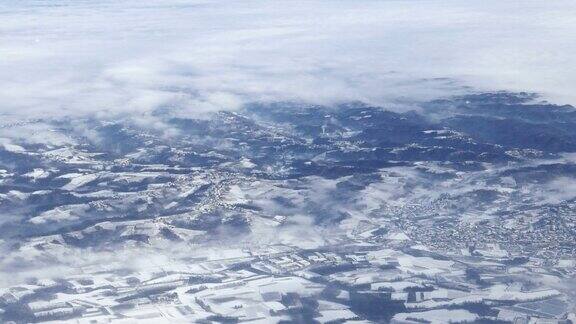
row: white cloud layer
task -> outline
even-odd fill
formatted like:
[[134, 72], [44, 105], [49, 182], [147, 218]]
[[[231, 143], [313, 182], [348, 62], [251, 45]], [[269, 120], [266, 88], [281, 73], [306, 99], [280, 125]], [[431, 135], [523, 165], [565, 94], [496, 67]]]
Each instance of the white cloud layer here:
[[[576, 42], [573, 36], [576, 26], [576, 2], [569, 0], [548, 1], [454, 0], [305, 0], [239, 1], [175, 0], [121, 1], [8, 0], [0, 2], [0, 114], [27, 117], [94, 114], [103, 116], [146, 114], [162, 106], [180, 114], [194, 114], [221, 109], [233, 109], [250, 100], [299, 100], [320, 103], [354, 100], [381, 103], [401, 98], [415, 100], [453, 93], [463, 83], [478, 89], [536, 91], [563, 103], [576, 103]], [[431, 78], [450, 78], [457, 81], [423, 81]]]

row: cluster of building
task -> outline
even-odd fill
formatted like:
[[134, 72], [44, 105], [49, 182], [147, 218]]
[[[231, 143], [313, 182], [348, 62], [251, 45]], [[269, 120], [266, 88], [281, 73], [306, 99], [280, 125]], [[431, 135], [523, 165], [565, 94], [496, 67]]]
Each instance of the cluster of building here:
[[525, 281], [526, 274], [533, 276], [552, 275], [529, 273], [534, 265], [525, 263], [507, 264], [504, 258], [473, 256], [454, 258], [444, 257], [419, 246], [410, 246], [407, 241], [406, 248], [401, 251], [367, 243], [303, 250], [287, 248], [268, 254], [239, 254], [235, 257], [209, 258], [188, 264], [165, 265], [161, 269], [153, 267], [145, 271], [117, 270], [94, 268], [84, 269], [84, 274], [56, 280], [32, 280], [27, 284], [4, 289], [0, 296], [0, 315], [3, 322], [34, 322], [105, 323], [127, 319], [158, 323], [191, 322], [219, 323], [226, 322], [243, 322], [268, 323], [286, 321], [313, 323], [389, 321], [395, 323], [420, 323], [422, 319], [431, 319], [439, 316], [448, 320], [496, 320], [514, 323], [569, 323], [571, 313], [569, 299], [563, 292], [536, 286]]

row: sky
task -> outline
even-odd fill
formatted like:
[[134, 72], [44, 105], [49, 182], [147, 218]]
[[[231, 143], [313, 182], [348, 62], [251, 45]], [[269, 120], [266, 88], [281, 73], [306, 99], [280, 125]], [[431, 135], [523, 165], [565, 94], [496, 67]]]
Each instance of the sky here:
[[238, 1], [178, 0], [120, 1], [6, 0], [0, 2], [0, 114], [6, 118], [38, 118], [67, 116], [132, 117], [145, 116], [162, 107], [175, 115], [196, 116], [219, 110], [233, 110], [253, 101], [298, 101], [327, 104], [356, 100], [393, 107], [397, 102], [415, 102], [467, 91], [503, 90], [536, 92], [557, 103], [576, 104], [576, 37], [571, 37], [576, 29], [576, 2], [569, 0], [548, 1], [454, 0], [305, 0]]

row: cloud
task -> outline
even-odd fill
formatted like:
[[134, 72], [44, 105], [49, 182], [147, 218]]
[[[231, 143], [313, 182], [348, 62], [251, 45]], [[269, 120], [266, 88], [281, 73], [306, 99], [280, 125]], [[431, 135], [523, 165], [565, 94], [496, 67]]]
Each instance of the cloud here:
[[[25, 1], [4, 1], [0, 6], [0, 114], [19, 117], [145, 115], [159, 108], [166, 108], [176, 115], [196, 115], [222, 109], [236, 109], [246, 102], [262, 100], [293, 100], [317, 103], [330, 103], [353, 100], [384, 104], [399, 100], [423, 100], [460, 91], [463, 84], [480, 88], [536, 91], [560, 100], [575, 102], [571, 89], [576, 82], [575, 45], [568, 36], [576, 26], [576, 4], [571, 1], [544, 2], [532, 0], [519, 3], [490, 0], [486, 1], [332, 1], [318, 0], [296, 1], [209, 1], [198, 0], [132, 1]], [[448, 82], [434, 78], [452, 78], [457, 82]]]
[[576, 185], [573, 178], [567, 177], [559, 177], [548, 183], [539, 186], [535, 189], [536, 195], [543, 203], [558, 204], [562, 202], [567, 200], [571, 200], [576, 198]]

